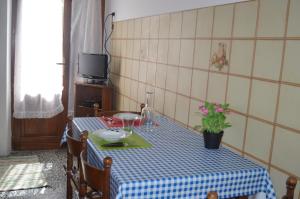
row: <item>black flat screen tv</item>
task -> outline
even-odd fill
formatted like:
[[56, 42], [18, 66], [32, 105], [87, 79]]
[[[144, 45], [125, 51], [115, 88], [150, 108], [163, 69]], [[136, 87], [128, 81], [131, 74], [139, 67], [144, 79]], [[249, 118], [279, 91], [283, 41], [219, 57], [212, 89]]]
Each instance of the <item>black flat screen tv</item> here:
[[79, 66], [78, 72], [82, 77], [90, 79], [103, 80], [107, 80], [107, 79], [108, 58], [106, 54], [96, 54], [80, 53], [78, 57], [78, 60]]

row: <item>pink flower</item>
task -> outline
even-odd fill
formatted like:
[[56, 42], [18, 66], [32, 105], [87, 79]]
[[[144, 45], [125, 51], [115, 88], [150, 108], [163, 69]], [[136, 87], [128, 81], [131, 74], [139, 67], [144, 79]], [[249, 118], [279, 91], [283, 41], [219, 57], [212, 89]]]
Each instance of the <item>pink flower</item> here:
[[202, 102], [200, 102], [199, 105], [199, 110], [200, 110], [204, 107], [204, 103]]
[[208, 109], [204, 108], [202, 108], [199, 110], [203, 113], [202, 114], [206, 116], [208, 113]]
[[216, 107], [216, 112], [220, 112], [218, 113], [224, 112], [224, 109], [220, 107], [218, 107], [217, 109]]

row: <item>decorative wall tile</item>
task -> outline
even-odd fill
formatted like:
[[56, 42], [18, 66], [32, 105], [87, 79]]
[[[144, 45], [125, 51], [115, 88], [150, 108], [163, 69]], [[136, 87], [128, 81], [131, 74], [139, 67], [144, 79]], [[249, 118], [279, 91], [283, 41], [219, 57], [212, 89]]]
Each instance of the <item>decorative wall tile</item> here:
[[300, 108], [300, 87], [297, 87], [285, 85], [281, 85], [281, 89], [279, 101], [278, 119], [278, 123], [300, 130], [300, 122], [299, 118]]
[[283, 46], [283, 41], [269, 41], [263, 40], [261, 41], [257, 41], [256, 51], [255, 56], [255, 62], [254, 67], [253, 76], [262, 78], [266, 78], [275, 80], [279, 80], [282, 56]]
[[192, 69], [183, 68], [179, 68], [177, 88], [177, 92], [184, 95], [188, 96], [190, 95], [191, 83], [192, 73]]
[[208, 89], [208, 93], [207, 100], [211, 101], [209, 102], [224, 103], [225, 101], [226, 83], [226, 79], [227, 81], [226, 75], [220, 74], [211, 73], [209, 74]]
[[243, 113], [247, 113], [247, 109], [249, 94], [250, 80], [248, 79], [243, 78], [239, 77], [235, 77], [231, 76], [230, 78], [229, 76], [227, 99], [227, 103], [229, 103], [231, 108], [232, 108]]
[[291, 0], [290, 3], [290, 8], [288, 24], [287, 34], [288, 36], [299, 37], [300, 35], [300, 20], [299, 22], [300, 15], [300, 11], [299, 13], [300, 7], [300, 1], [298, 0]]
[[234, 23], [233, 36], [236, 37], [254, 37], [255, 35], [256, 22], [257, 16], [257, 12], [258, 2], [256, 1], [251, 1], [249, 2], [242, 3], [240, 4], [236, 4], [235, 11]]
[[201, 71], [199, 70], [193, 70], [192, 82], [191, 95], [191, 96], [199, 99], [204, 100], [206, 99], [206, 90], [207, 86], [208, 72]]
[[246, 118], [247, 117], [234, 113], [231, 112], [228, 116], [228, 120], [232, 125], [233, 126], [229, 128], [224, 131], [223, 141], [241, 150], [242, 150], [243, 144], [245, 128]]
[[180, 40], [169, 40], [168, 55], [168, 64], [177, 65], [179, 64], [180, 52]]
[[228, 4], [230, 5], [218, 6], [215, 9], [215, 14], [213, 30], [213, 36], [216, 37], [230, 37], [231, 35], [232, 29], [233, 11], [233, 6], [232, 4]]
[[166, 85], [166, 89], [176, 92], [177, 91], [177, 87], [178, 73], [178, 67], [168, 66], [167, 69], [167, 74]]
[[[214, 40], [212, 43], [212, 50], [210, 58], [210, 66], [211, 70], [218, 71], [227, 72], [229, 67], [230, 62], [229, 64], [230, 48], [230, 41], [226, 40]], [[213, 64], [213, 58], [214, 54], [217, 55], [219, 55], [222, 49], [224, 49], [225, 62], [223, 66], [221, 68], [216, 65], [217, 64]], [[227, 62], [229, 63], [226, 63]]]
[[165, 39], [159, 39], [158, 43], [157, 62], [162, 63], [166, 63], [164, 64], [168, 63], [168, 50], [169, 40]]
[[172, 38], [180, 38], [181, 34], [182, 18], [182, 12], [175, 12], [177, 13], [172, 13], [170, 16], [170, 26], [169, 37]]
[[275, 111], [277, 99], [278, 88], [278, 84], [267, 82], [260, 81], [256, 80], [253, 80], [252, 84], [252, 88], [250, 100], [250, 114], [269, 121], [272, 122], [274, 121]]
[[159, 18], [160, 19], [159, 24], [159, 38], [168, 38], [170, 25], [170, 15], [168, 14], [163, 14], [165, 15], [160, 15]]
[[213, 17], [214, 9], [213, 7], [209, 7], [207, 8], [203, 8], [198, 10], [197, 19], [196, 36], [197, 37], [211, 37], [212, 31]]
[[287, 130], [280, 128], [276, 128], [276, 130], [273, 149], [272, 158], [272, 164], [277, 165], [281, 168], [292, 173], [295, 173], [298, 177], [300, 174], [300, 160], [299, 162], [300, 155], [299, 150], [300, 152], [300, 134], [296, 134]]
[[194, 48], [195, 41], [190, 39], [182, 39], [180, 49], [181, 47], [180, 54], [180, 61], [179, 65], [182, 66], [191, 67], [193, 66], [193, 62]]
[[181, 37], [184, 38], [193, 38], [195, 37], [196, 23], [197, 14], [197, 10], [192, 10], [190, 11], [185, 11], [183, 12], [182, 27]]
[[176, 120], [182, 122], [180, 123], [186, 124], [188, 123], [189, 111], [189, 98], [179, 95], [177, 95], [176, 106], [175, 118]]
[[164, 114], [172, 118], [174, 118], [175, 111], [176, 99], [176, 94], [168, 91], [165, 92], [164, 110]]
[[232, 45], [232, 49], [230, 61], [230, 73], [248, 76], [252, 75], [251, 74], [252, 65], [253, 53], [254, 45], [254, 41], [249, 41], [233, 40]]
[[282, 78], [283, 81], [292, 82], [300, 84], [300, 69], [299, 65], [300, 49], [300, 42], [299, 40], [297, 41], [287, 41], [286, 46], [284, 64]]
[[169, 66], [162, 64], [157, 64], [156, 75], [156, 83], [155, 85], [160, 88], [165, 88], [166, 84], [167, 74], [167, 67]]
[[285, 21], [286, 19], [287, 1], [277, 0], [261, 0], [260, 3], [259, 17], [258, 26], [258, 36], [265, 37], [280, 37], [284, 35]]
[[209, 67], [210, 60], [210, 56], [211, 40], [196, 40], [195, 43], [194, 61], [194, 67], [197, 68], [208, 69]]
[[248, 120], [247, 131], [247, 135], [245, 147], [245, 151], [267, 162], [268, 162], [269, 158], [271, 144], [272, 136], [272, 132], [273, 128], [272, 125], [271, 125], [249, 118]]

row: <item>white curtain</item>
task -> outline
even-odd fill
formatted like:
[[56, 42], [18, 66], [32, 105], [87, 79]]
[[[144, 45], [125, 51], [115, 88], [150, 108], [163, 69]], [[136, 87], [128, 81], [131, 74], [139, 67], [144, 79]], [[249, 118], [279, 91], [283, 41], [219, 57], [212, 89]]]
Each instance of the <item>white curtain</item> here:
[[78, 70], [78, 54], [82, 52], [87, 53], [91, 53], [96, 54], [102, 52], [102, 31], [101, 8], [101, 0], [73, 0], [72, 3], [71, 29], [71, 46], [70, 63], [69, 86], [69, 98], [68, 111], [69, 115], [73, 115], [74, 111], [74, 82], [82, 80], [77, 76]]
[[63, 9], [63, 0], [18, 0], [18, 6], [15, 51], [14, 102], [14, 117], [19, 118], [49, 118], [54, 116], [63, 111], [64, 108], [62, 104], [61, 98], [63, 86], [62, 81], [62, 67], [55, 63], [63, 62], [62, 57]]

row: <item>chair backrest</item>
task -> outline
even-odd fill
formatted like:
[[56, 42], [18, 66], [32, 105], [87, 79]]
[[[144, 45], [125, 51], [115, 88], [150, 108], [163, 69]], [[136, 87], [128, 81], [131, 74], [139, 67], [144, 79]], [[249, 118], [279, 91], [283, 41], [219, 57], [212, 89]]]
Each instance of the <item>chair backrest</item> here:
[[83, 132], [80, 136], [80, 140], [73, 138], [71, 129], [70, 131], [69, 129], [66, 136], [67, 137], [68, 153], [69, 153], [74, 156], [78, 158], [80, 157], [81, 150], [82, 151], [86, 151], [87, 145], [88, 132], [86, 131]]
[[[297, 182], [297, 178], [292, 176], [288, 177], [288, 178], [286, 182], [286, 191], [287, 189], [286, 195], [283, 196], [282, 199], [293, 199], [294, 197], [294, 192]], [[207, 196], [207, 199], [218, 199], [218, 196], [217, 192], [209, 192]], [[238, 197], [241, 198], [248, 198], [246, 197]]]
[[99, 104], [95, 104], [94, 107], [94, 116], [98, 117], [105, 116], [112, 116], [117, 113], [123, 113], [121, 112], [126, 113], [124, 112], [128, 113], [127, 112], [138, 114], [141, 114], [142, 110], [145, 106], [146, 105], [142, 103], [140, 106], [140, 112], [126, 111], [119, 111], [115, 110], [111, 111], [103, 111], [100, 109], [99, 108]]
[[110, 157], [105, 157], [103, 160], [103, 169], [99, 169], [89, 164], [86, 160], [86, 154], [82, 152], [81, 154], [81, 158], [82, 170], [85, 183], [95, 191], [99, 192], [102, 194], [102, 198], [105, 199], [109, 199], [110, 195], [110, 176], [111, 172], [112, 158]]

